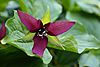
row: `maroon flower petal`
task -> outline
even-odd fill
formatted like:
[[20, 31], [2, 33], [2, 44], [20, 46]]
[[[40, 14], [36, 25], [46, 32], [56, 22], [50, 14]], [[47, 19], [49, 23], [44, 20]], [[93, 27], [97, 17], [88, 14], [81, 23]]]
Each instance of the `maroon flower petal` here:
[[4, 23], [3, 21], [0, 31], [0, 40], [5, 37], [6, 33], [6, 28]]
[[43, 36], [45, 37], [42, 37], [35, 35], [33, 39], [34, 41], [34, 47], [32, 48], [32, 52], [38, 55], [39, 56], [43, 56], [44, 51], [47, 45], [48, 41], [47, 37]]
[[23, 24], [28, 28], [30, 32], [34, 32], [41, 28], [43, 25], [41, 21], [42, 20], [38, 20], [33, 17], [30, 15], [19, 10], [17, 10], [19, 17]]
[[44, 26], [48, 32], [49, 35], [55, 36], [63, 33], [69, 30], [75, 23], [76, 22], [65, 21], [67, 20], [63, 20], [61, 21], [56, 21], [55, 23], [51, 23], [47, 24]]

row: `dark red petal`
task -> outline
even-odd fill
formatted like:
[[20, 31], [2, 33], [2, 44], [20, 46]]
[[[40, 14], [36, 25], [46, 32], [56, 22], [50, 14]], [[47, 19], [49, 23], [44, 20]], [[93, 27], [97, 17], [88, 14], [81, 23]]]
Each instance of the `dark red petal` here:
[[5, 37], [6, 33], [6, 28], [4, 23], [3, 21], [0, 31], [0, 40]]
[[69, 30], [75, 23], [76, 22], [72, 22], [65, 20], [61, 20], [63, 21], [57, 21], [54, 23], [50, 23], [45, 25], [46, 30], [47, 30], [49, 35], [55, 36], [63, 33]]
[[44, 51], [47, 45], [48, 41], [47, 37], [43, 36], [45, 37], [42, 37], [35, 35], [33, 39], [34, 41], [34, 47], [32, 48], [32, 52], [38, 55], [39, 56], [43, 56]]
[[41, 21], [36, 19], [30, 15], [19, 10], [17, 10], [19, 17], [23, 24], [28, 28], [30, 32], [34, 32], [41, 28], [43, 25]]

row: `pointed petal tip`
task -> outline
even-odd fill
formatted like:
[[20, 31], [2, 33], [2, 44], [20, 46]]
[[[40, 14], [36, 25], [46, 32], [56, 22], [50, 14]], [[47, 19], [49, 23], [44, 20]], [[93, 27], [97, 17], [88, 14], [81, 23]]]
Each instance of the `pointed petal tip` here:
[[20, 10], [16, 10], [18, 13], [23, 11]]
[[38, 55], [36, 56], [42, 57], [43, 55], [41, 52], [34, 50], [34, 46], [32, 49], [32, 53]]
[[75, 21], [71, 21], [69, 22], [76, 23]]
[[47, 24], [45, 25], [46, 29], [48, 32], [47, 33], [52, 36], [56, 36], [61, 34], [69, 30], [75, 23], [75, 21], [69, 21], [65, 20], [61, 20], [59, 21], [55, 21], [57, 22]]
[[68, 24], [70, 27], [69, 29], [74, 25], [77, 23], [74, 21], [69, 21]]
[[5, 27], [6, 29], [5, 24], [3, 20], [2, 25], [2, 27]]
[[23, 12], [19, 10], [17, 10], [18, 15], [21, 21], [27, 28], [30, 32], [35, 32], [42, 27], [42, 22], [39, 20], [38, 20], [32, 16], [27, 13]]
[[71, 21], [69, 22], [75, 24], [77, 22], [73, 21]]
[[19, 13], [23, 12], [19, 10], [16, 10], [19, 16]]
[[21, 10], [16, 10], [18, 12]]
[[36, 54], [41, 57], [43, 56], [44, 51], [46, 48], [48, 41], [47, 37], [43, 37], [43, 38], [39, 36], [37, 36], [35, 35], [33, 39], [34, 41], [34, 45], [32, 49], [32, 52]]
[[3, 20], [2, 25], [3, 26], [5, 27], [5, 24]]
[[19, 15], [23, 13], [25, 13], [20, 10], [16, 10], [18, 14]]
[[5, 23], [3, 21], [2, 24], [0, 31], [0, 40], [4, 38], [6, 35], [6, 30]]

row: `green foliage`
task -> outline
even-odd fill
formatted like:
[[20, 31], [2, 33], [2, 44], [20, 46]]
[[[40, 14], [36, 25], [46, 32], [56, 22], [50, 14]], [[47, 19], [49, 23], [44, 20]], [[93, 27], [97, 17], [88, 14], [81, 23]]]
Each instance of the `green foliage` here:
[[47, 65], [45, 64], [43, 64], [42, 60], [37, 57], [30, 57], [26, 55], [23, 51], [19, 50], [12, 46], [8, 45], [3, 45], [3, 47], [0, 43], [0, 67], [32, 67], [36, 66], [37, 67], [47, 67]]
[[100, 32], [98, 31], [100, 27], [100, 22], [99, 18], [94, 15], [92, 15], [82, 12], [70, 12], [67, 14], [67, 18], [71, 20], [76, 20], [78, 22], [82, 23], [85, 27], [88, 33], [93, 35], [98, 39], [100, 40], [99, 33], [100, 35]]
[[83, 66], [92, 67], [100, 67], [100, 49], [96, 50], [91, 50], [90, 52], [83, 54], [82, 55], [79, 60], [79, 63], [80, 67], [85, 67]]
[[51, 62], [49, 66], [52, 67], [71, 67], [78, 66], [77, 62], [79, 62], [77, 60], [79, 59], [80, 55], [74, 52], [65, 51], [61, 50], [60, 51], [55, 49], [56, 50], [52, 50], [51, 52], [54, 57], [52, 60], [52, 64]]
[[76, 0], [61, 0], [62, 2], [62, 4], [66, 10], [77, 10], [78, 8], [76, 4]]
[[10, 0], [7, 0], [3, 1], [5, 0], [0, 0], [0, 11], [4, 11], [5, 10], [7, 5]]
[[100, 16], [100, 1], [98, 0], [62, 0], [62, 5], [63, 5], [65, 9], [73, 11], [81, 11], [82, 10], [88, 13], [92, 14], [96, 14], [96, 15]]
[[[19, 0], [21, 1], [18, 0], [18, 2], [20, 5], [22, 10], [29, 13], [30, 14], [36, 18], [41, 19], [45, 13], [49, 6], [50, 10], [50, 15], [51, 21], [52, 21], [56, 20], [58, 16], [59, 16], [62, 11], [62, 9], [61, 5], [60, 5], [54, 0], [29, 0], [31, 1], [25, 0]], [[26, 5], [26, 3], [27, 3], [27, 4]]]
[[[81, 32], [78, 34], [78, 32], [77, 33], [77, 35], [75, 35], [76, 31], [75, 33], [74, 31], [74, 37], [76, 37], [77, 41], [79, 45], [79, 47], [78, 47], [80, 52], [87, 48], [90, 49], [95, 49], [100, 48], [100, 44], [99, 46], [100, 43], [98, 39], [94, 36], [92, 32], [96, 33], [100, 32], [95, 30], [98, 30], [98, 27], [100, 27], [99, 24], [98, 19], [97, 19], [93, 16], [90, 15], [90, 16], [86, 14], [85, 16], [85, 12], [83, 15], [83, 13], [79, 13], [78, 11], [78, 13], [74, 12], [68, 12], [66, 16], [66, 18], [70, 20], [74, 20], [83, 25], [84, 25], [82, 30], [82, 26], [81, 29], [78, 28], [78, 31], [80, 30]], [[73, 34], [72, 32], [69, 34]], [[78, 26], [80, 27], [79, 24]], [[84, 28], [84, 32], [83, 30]]]
[[96, 15], [100, 16], [100, 1], [98, 0], [91, 0], [93, 1], [89, 0], [78, 0], [77, 3], [78, 5], [81, 9], [82, 10], [92, 14], [96, 14]]
[[[43, 24], [46, 24], [50, 22], [54, 22], [56, 20], [62, 19], [67, 20], [65, 19], [72, 21], [76, 21], [76, 24], [67, 32], [58, 36], [49, 36], [48, 34], [48, 40], [49, 42], [45, 51], [43, 55], [43, 57], [39, 57], [35, 54], [32, 53], [32, 48], [34, 45], [34, 43], [33, 38], [35, 33], [30, 33], [27, 28], [23, 25], [18, 16], [16, 11], [14, 11], [14, 15], [11, 19], [6, 16], [8, 19], [5, 24], [7, 28], [7, 34], [4, 39], [1, 40], [0, 49], [0, 67], [42, 67], [84, 67], [84, 66], [89, 67], [100, 67], [100, 29], [100, 0], [12, 0], [17, 3], [21, 10], [28, 13], [34, 17], [42, 20]], [[2, 21], [2, 20], [6, 18], [2, 15], [1, 11], [5, 11], [5, 9], [7, 5], [10, 0], [0, 0], [0, 26]], [[3, 18], [3, 19], [1, 18], [2, 16]], [[7, 10], [6, 13], [7, 15]], [[52, 58], [53, 56], [53, 60]]]

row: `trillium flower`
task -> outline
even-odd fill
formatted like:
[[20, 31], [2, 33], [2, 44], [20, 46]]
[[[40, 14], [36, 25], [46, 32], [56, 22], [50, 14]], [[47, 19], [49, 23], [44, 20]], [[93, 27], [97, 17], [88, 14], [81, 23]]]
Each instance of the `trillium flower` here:
[[47, 34], [52, 36], [56, 36], [65, 32], [69, 30], [69, 29], [76, 23], [72, 21], [72, 22], [66, 20], [58, 21], [52, 23], [48, 23], [44, 25], [43, 24], [41, 20], [38, 20], [30, 15], [19, 10], [17, 10], [18, 14], [19, 17], [22, 23], [27, 27], [30, 32], [36, 32], [35, 36], [33, 37], [34, 45], [32, 49], [32, 52], [38, 55], [39, 56], [43, 56], [44, 51], [48, 43], [48, 41]]
[[6, 28], [4, 22], [3, 22], [1, 27], [0, 30], [0, 40], [1, 40], [5, 37], [6, 33]]

